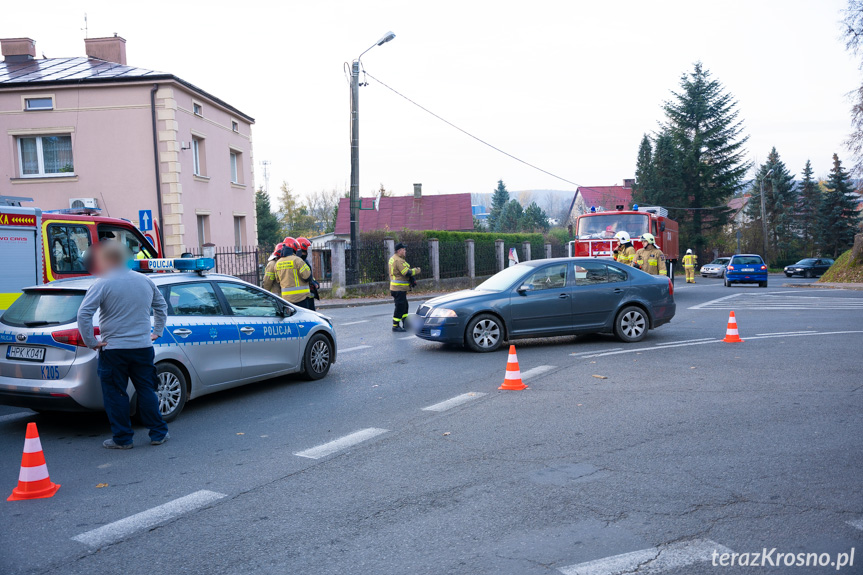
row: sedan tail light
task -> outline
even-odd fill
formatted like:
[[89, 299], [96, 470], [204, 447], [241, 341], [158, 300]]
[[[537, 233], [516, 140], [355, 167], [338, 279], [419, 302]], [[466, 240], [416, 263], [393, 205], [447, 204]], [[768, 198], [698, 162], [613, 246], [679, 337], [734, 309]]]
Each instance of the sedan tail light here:
[[766, 265], [762, 265], [760, 269], [763, 270], [767, 270], [767, 266]]
[[[52, 339], [58, 343], [80, 347], [87, 347], [78, 329], [68, 329], [66, 330], [61, 330], [52, 332]], [[94, 336], [100, 335], [100, 331], [99, 327], [94, 327]]]
[[668, 280], [669, 284], [669, 292], [672, 297], [673, 297], [674, 293], [674, 285], [672, 280], [669, 276]]
[[729, 265], [725, 268], [729, 271], [733, 271], [734, 269], [735, 268], [731, 265]]

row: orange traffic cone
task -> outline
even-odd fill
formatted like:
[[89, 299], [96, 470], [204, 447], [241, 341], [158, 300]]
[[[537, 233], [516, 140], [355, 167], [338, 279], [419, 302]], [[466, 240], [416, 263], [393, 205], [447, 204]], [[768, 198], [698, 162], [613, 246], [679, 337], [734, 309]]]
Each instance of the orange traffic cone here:
[[730, 314], [726, 333], [726, 337], [722, 341], [730, 343], [740, 343], [745, 342], [739, 336], [738, 328], [734, 311], [731, 311]]
[[7, 499], [9, 501], [52, 497], [60, 487], [60, 485], [52, 483], [49, 476], [36, 425], [31, 421], [27, 427], [21, 467], [20, 469], [18, 485]]
[[499, 388], [499, 390], [523, 390], [528, 388], [522, 381], [518, 362], [516, 354], [515, 346], [511, 344], [510, 348], [504, 383]]

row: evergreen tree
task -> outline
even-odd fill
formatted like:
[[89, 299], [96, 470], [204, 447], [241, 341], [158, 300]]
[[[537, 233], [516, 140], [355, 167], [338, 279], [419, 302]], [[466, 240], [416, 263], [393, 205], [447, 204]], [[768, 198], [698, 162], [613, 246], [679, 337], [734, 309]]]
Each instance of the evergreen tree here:
[[645, 133], [639, 147], [636, 166], [635, 179], [635, 184], [633, 188], [633, 199], [635, 203], [645, 203], [654, 187], [653, 176], [653, 148], [652, 143], [648, 135]]
[[521, 231], [542, 233], [547, 232], [549, 228], [548, 217], [544, 210], [541, 209], [536, 202], [532, 202], [524, 210], [521, 219], [519, 227]]
[[305, 206], [301, 205], [293, 191], [285, 181], [280, 187], [280, 194], [279, 198], [280, 206], [281, 235], [286, 236], [291, 236], [295, 237], [305, 235], [314, 235], [315, 226], [315, 222], [313, 217], [309, 215], [308, 210]]
[[284, 238], [280, 233], [280, 224], [276, 215], [272, 213], [269, 195], [264, 191], [263, 187], [259, 187], [255, 194], [257, 240], [258, 244], [268, 250], [272, 248]]
[[509, 194], [503, 181], [499, 179], [497, 187], [493, 194], [491, 202], [491, 208], [489, 212], [488, 220], [489, 230], [496, 230], [498, 221], [504, 208], [510, 200], [509, 198]]
[[823, 195], [818, 217], [819, 239], [819, 248], [823, 254], [831, 254], [835, 258], [852, 244], [860, 222], [860, 217], [855, 199], [852, 195], [852, 188], [850, 177], [842, 166], [837, 154], [833, 154], [833, 166], [825, 186], [826, 191]]
[[810, 161], [807, 159], [802, 175], [802, 180], [798, 189], [798, 212], [801, 241], [806, 255], [810, 257], [815, 256], [815, 243], [817, 227], [817, 219], [821, 203], [821, 190], [819, 184], [813, 177], [813, 172]]
[[[652, 166], [652, 179], [653, 187], [641, 200], [642, 204], [650, 205], [682, 207], [688, 205], [688, 199], [683, 193], [681, 178], [680, 154], [675, 147], [673, 138], [669, 133], [663, 132], [657, 137]], [[687, 215], [685, 211], [676, 210], [671, 213], [672, 219], [680, 220]]]
[[698, 208], [711, 208], [724, 205], [730, 196], [739, 190], [744, 177], [750, 166], [746, 160], [744, 145], [749, 138], [744, 136], [736, 100], [698, 61], [691, 72], [683, 75], [680, 82], [680, 91], [672, 93], [674, 97], [663, 105], [666, 118], [664, 126], [678, 153], [680, 196], [686, 200], [682, 207], [695, 208], [686, 212], [681, 224], [683, 244], [694, 246], [699, 251], [703, 251], [706, 243], [706, 233], [727, 223], [730, 210], [726, 208], [703, 210]]
[[496, 224], [495, 231], [501, 233], [518, 233], [523, 213], [521, 205], [517, 200], [513, 199], [506, 204], [502, 210]]
[[[764, 254], [771, 260], [772, 256], [787, 257], [791, 246], [799, 236], [800, 223], [797, 217], [797, 191], [794, 186], [794, 177], [781, 160], [777, 150], [773, 147], [767, 158], [766, 162], [759, 167], [752, 185], [752, 197], [746, 207], [746, 214], [760, 223], [761, 217], [761, 197], [762, 181], [765, 198], [765, 214], [767, 221], [768, 242], [771, 246], [772, 254]], [[766, 175], [772, 171], [771, 176]]]

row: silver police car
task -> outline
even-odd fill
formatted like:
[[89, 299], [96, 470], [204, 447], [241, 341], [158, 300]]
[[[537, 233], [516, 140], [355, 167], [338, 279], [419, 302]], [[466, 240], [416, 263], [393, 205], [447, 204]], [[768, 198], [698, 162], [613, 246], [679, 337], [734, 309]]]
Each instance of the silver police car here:
[[[166, 421], [176, 419], [187, 401], [206, 394], [270, 378], [298, 372], [313, 380], [324, 378], [336, 359], [336, 336], [330, 319], [319, 313], [296, 307], [258, 287], [232, 276], [194, 273], [158, 273], [149, 276], [168, 302], [168, 318], [163, 336], [155, 341], [155, 359], [158, 373], [160, 410]], [[81, 411], [102, 409], [102, 394], [97, 372], [98, 353], [85, 347], [76, 324], [77, 311], [89, 286], [96, 280], [92, 277], [80, 277], [27, 288], [0, 318], [0, 404], [25, 407], [40, 411]], [[130, 382], [128, 390], [134, 411], [134, 389]], [[170, 265], [163, 264], [159, 269], [170, 269]], [[93, 322], [98, 326], [98, 313]]]

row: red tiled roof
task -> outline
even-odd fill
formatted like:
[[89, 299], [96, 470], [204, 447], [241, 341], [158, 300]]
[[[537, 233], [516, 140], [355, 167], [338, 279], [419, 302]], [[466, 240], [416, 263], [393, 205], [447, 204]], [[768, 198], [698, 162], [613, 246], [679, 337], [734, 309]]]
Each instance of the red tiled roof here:
[[[418, 200], [411, 196], [381, 197], [379, 211], [362, 209], [359, 213], [359, 231], [390, 230], [397, 231], [403, 229], [418, 230], [473, 231], [473, 217], [471, 207], [471, 195], [467, 193], [430, 196], [424, 196]], [[348, 198], [342, 198], [339, 203], [339, 207], [335, 230], [336, 235], [346, 235], [350, 233], [350, 210]], [[363, 208], [372, 208], [372, 200], [367, 198], [363, 202]]]

